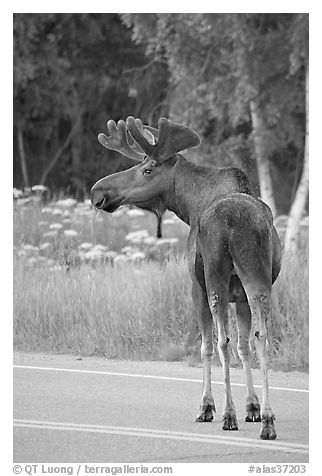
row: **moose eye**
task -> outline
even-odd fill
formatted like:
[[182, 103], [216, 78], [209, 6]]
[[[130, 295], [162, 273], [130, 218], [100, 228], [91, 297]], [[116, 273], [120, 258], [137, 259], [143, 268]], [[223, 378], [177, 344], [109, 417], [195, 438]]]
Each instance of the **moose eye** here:
[[152, 174], [152, 170], [150, 169], [146, 169], [143, 171], [144, 175], [151, 175]]

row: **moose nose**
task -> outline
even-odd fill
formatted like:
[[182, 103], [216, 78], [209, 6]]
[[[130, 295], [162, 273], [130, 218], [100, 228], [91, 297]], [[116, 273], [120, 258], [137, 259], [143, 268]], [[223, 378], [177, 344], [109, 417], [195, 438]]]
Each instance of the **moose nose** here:
[[106, 197], [106, 193], [103, 193], [103, 190], [99, 187], [97, 187], [94, 185], [91, 190], [91, 201], [92, 205], [96, 208], [101, 208], [101, 207], [103, 204]]

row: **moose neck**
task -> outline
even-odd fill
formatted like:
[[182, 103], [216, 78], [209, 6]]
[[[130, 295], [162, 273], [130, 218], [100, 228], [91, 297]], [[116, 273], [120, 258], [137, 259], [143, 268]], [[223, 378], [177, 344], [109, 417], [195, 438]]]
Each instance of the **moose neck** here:
[[179, 156], [178, 160], [173, 168], [173, 181], [169, 189], [165, 200], [165, 204], [168, 209], [172, 211], [182, 220], [189, 225], [192, 225], [201, 212], [214, 197], [213, 190], [210, 189], [211, 184], [207, 181], [206, 176], [213, 171], [196, 165], [189, 162]]

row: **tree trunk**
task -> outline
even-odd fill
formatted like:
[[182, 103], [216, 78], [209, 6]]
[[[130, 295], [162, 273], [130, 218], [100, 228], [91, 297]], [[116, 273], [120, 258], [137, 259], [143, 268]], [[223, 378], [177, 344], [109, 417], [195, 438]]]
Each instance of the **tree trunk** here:
[[299, 245], [300, 225], [300, 221], [304, 212], [307, 200], [309, 188], [309, 72], [307, 67], [306, 76], [306, 127], [304, 153], [304, 163], [300, 181], [296, 193], [295, 198], [291, 207], [287, 224], [287, 228], [285, 237], [284, 248], [285, 252], [295, 253], [298, 249]]
[[250, 109], [252, 124], [256, 160], [259, 180], [259, 185], [261, 198], [271, 209], [273, 215], [275, 218], [277, 211], [274, 196], [270, 171], [269, 160], [266, 153], [265, 147], [264, 136], [266, 127], [258, 104], [256, 99], [250, 100]]
[[80, 108], [77, 108], [77, 112], [75, 113], [74, 120], [75, 124], [77, 121], [77, 126], [74, 132], [71, 142], [71, 148], [72, 170], [71, 181], [75, 191], [81, 191], [83, 186], [81, 175], [81, 165], [82, 143], [82, 118], [80, 114], [79, 115]]
[[23, 131], [21, 126], [18, 126], [18, 145], [20, 162], [23, 180], [23, 184], [24, 188], [28, 188], [31, 186], [30, 185], [27, 168], [25, 153], [24, 144]]

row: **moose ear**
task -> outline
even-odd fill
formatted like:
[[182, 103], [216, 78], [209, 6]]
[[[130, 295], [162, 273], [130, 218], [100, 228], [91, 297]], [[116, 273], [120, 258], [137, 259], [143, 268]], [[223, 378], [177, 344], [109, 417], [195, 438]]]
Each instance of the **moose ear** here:
[[201, 141], [199, 135], [192, 129], [183, 125], [171, 122], [165, 118], [160, 118], [158, 124], [159, 133], [158, 148], [158, 154], [161, 160], [165, 160], [177, 153], [195, 146], [199, 145]]

